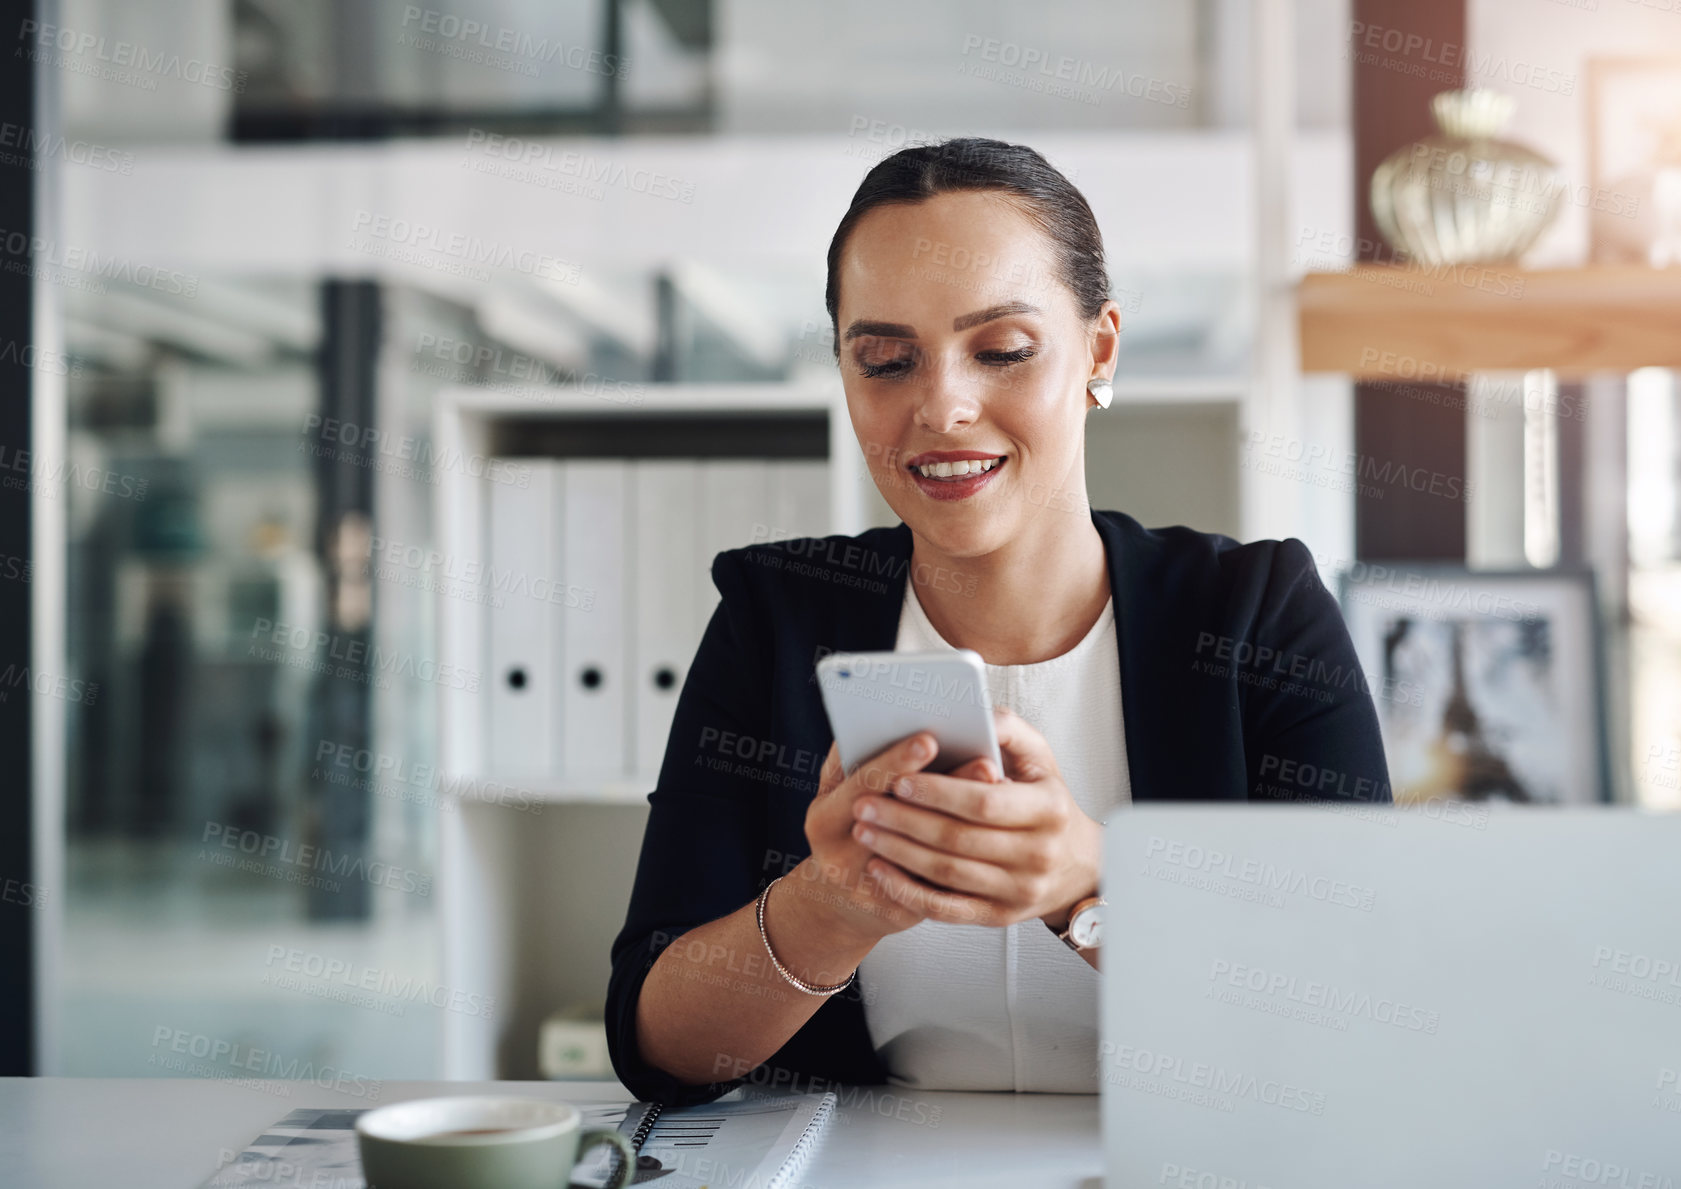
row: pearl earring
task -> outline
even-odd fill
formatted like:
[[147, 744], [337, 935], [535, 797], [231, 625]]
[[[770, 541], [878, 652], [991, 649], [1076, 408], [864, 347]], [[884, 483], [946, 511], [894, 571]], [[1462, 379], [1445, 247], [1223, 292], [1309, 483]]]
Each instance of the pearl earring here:
[[1088, 391], [1096, 400], [1100, 408], [1108, 408], [1112, 402], [1113, 390], [1111, 382], [1105, 378], [1098, 377], [1089, 381], [1087, 387]]

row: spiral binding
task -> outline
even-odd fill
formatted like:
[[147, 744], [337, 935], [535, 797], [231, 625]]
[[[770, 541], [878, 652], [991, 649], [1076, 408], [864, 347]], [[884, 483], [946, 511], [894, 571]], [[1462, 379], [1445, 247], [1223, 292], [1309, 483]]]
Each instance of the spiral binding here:
[[633, 1151], [639, 1153], [652, 1130], [658, 1117], [663, 1109], [663, 1104], [655, 1102], [645, 1104], [645, 1110], [638, 1122], [635, 1130], [630, 1140], [630, 1145]]
[[798, 1173], [809, 1157], [810, 1150], [837, 1103], [836, 1095], [832, 1091], [826, 1093], [781, 1167], [767, 1185], [765, 1189], [784, 1189]]
[[[837, 1096], [830, 1090], [821, 1100], [781, 1166], [766, 1185], [764, 1189], [784, 1189], [799, 1172], [809, 1157], [810, 1151], [837, 1104]], [[638, 1120], [630, 1140], [631, 1149], [639, 1154], [663, 1109], [663, 1103], [644, 1103], [644, 1113]]]

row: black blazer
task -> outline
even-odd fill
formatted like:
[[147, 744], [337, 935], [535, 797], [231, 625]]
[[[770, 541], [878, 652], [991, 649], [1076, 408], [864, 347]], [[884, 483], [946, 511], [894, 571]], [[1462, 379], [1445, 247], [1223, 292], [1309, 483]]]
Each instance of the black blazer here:
[[[857, 985], [830, 998], [762, 1068], [744, 1073], [720, 1059], [719, 1080], [701, 1087], [682, 1083], [642, 1060], [635, 1039], [636, 1004], [646, 974], [662, 949], [685, 932], [751, 903], [763, 886], [809, 854], [802, 823], [832, 738], [815, 679], [814, 663], [829, 650], [893, 650], [910, 566], [912, 532], [904, 523], [847, 537], [803, 538], [723, 551], [712, 561], [711, 576], [721, 596], [682, 688], [650, 811], [625, 924], [612, 946], [606, 1025], [614, 1069], [637, 1097], [677, 1104], [708, 1102], [751, 1077], [755, 1084], [812, 1086], [814, 1080], [883, 1083], [888, 1072], [872, 1046]], [[1374, 705], [1336, 602], [1320, 580], [1309, 550], [1297, 539], [1246, 543], [1181, 527], [1148, 530], [1119, 512], [1093, 511], [1107, 554], [1118, 641], [1126, 749], [1133, 801], [1392, 800]], [[951, 591], [974, 591], [974, 578], [959, 572], [933, 571], [919, 577]]]

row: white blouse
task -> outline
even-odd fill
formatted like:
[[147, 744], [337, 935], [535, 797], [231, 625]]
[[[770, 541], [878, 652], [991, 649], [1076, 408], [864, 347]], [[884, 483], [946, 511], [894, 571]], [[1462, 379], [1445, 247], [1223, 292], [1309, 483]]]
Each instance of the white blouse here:
[[[924, 922], [881, 939], [859, 966], [858, 979], [869, 1032], [895, 1083], [928, 1090], [1097, 1092], [1099, 974], [1036, 918], [1005, 927]], [[984, 665], [992, 703], [1007, 706], [1044, 734], [1073, 798], [1087, 814], [1100, 822], [1130, 800], [1113, 598], [1084, 638], [1069, 651], [1047, 661], [1021, 665]], [[917, 651], [952, 649], [929, 622], [909, 579], [894, 650]]]

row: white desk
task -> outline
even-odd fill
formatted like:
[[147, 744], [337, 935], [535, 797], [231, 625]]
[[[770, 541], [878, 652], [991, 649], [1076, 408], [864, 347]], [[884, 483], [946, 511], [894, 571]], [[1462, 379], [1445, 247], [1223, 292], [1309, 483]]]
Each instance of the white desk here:
[[[273, 1122], [299, 1106], [370, 1107], [409, 1098], [468, 1093], [509, 1093], [574, 1102], [626, 1101], [630, 1097], [618, 1082], [385, 1082], [373, 1101], [303, 1083], [173, 1079], [40, 1079], [0, 1078], [0, 1182], [10, 1189], [193, 1189], [211, 1176], [228, 1153], [237, 1153]], [[925, 1093], [890, 1087], [836, 1088], [843, 1104], [798, 1180], [811, 1189], [905, 1186], [1094, 1189], [1101, 1183], [1098, 1096]]]

